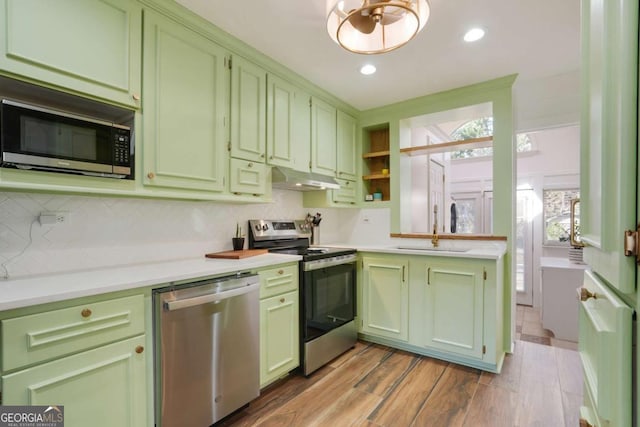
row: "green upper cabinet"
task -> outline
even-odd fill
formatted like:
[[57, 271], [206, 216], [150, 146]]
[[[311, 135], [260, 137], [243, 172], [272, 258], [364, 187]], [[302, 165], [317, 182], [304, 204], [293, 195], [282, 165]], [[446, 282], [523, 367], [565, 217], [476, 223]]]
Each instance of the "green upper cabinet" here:
[[581, 239], [585, 243], [584, 256], [586, 263], [601, 277], [621, 292], [628, 294], [635, 291], [636, 258], [624, 256], [625, 230], [637, 230], [636, 195], [637, 191], [636, 174], [637, 151], [638, 17], [638, 0], [582, 0], [582, 80], [581, 153]]
[[137, 2], [126, 0], [64, 0], [50, 1], [28, 0], [0, 0], [0, 42], [0, 72], [23, 77], [77, 93], [88, 95], [135, 108], [139, 107], [141, 84], [141, 35], [142, 30], [141, 7]]
[[336, 172], [336, 143], [337, 139], [336, 122], [336, 108], [312, 96], [311, 101], [311, 171], [317, 173], [328, 175], [335, 176]]
[[310, 168], [311, 128], [310, 95], [300, 88], [273, 74], [267, 74], [267, 163], [274, 166], [280, 166], [292, 168], [304, 172], [308, 172]]
[[234, 194], [238, 195], [243, 194], [249, 194], [255, 196], [262, 196], [268, 193], [269, 185], [271, 181], [270, 174], [271, 168], [263, 163], [255, 162], [232, 158], [230, 159], [229, 178], [229, 191]]
[[144, 43], [144, 86], [145, 108], [143, 116], [143, 138], [144, 184], [154, 186], [211, 191], [222, 191], [224, 187], [225, 165], [225, 115], [227, 110], [228, 70], [225, 66], [225, 51], [215, 43], [161, 15], [145, 10]]
[[311, 95], [301, 89], [297, 88], [295, 93], [294, 102], [293, 145], [294, 161], [293, 168], [299, 171], [305, 172], [309, 172], [311, 167]]
[[337, 177], [342, 179], [355, 180], [357, 175], [356, 164], [356, 119], [344, 112], [337, 110], [337, 143], [336, 147], [337, 155]]
[[265, 163], [266, 137], [266, 71], [254, 64], [238, 56], [234, 56], [232, 60], [231, 83], [231, 140], [230, 149], [231, 157]]
[[294, 136], [296, 87], [282, 79], [270, 73], [267, 77], [267, 163], [274, 166], [283, 166], [293, 168], [295, 164], [295, 146], [296, 142]]

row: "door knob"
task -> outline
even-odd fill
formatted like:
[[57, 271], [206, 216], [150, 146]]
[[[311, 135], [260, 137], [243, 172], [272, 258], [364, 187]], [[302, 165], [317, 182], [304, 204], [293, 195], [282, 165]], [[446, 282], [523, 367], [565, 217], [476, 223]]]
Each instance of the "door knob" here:
[[578, 294], [580, 301], [584, 302], [591, 298], [597, 299], [597, 295], [594, 293], [588, 290], [587, 288], [582, 287], [578, 289]]

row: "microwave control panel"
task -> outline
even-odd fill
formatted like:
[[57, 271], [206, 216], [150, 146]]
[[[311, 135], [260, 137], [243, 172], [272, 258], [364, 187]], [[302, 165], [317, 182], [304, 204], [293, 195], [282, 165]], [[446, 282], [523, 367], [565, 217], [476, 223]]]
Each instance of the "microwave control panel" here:
[[129, 131], [117, 129], [115, 129], [113, 138], [114, 138], [113, 144], [114, 156], [114, 165], [128, 166], [130, 163], [130, 146], [129, 142], [130, 136]]

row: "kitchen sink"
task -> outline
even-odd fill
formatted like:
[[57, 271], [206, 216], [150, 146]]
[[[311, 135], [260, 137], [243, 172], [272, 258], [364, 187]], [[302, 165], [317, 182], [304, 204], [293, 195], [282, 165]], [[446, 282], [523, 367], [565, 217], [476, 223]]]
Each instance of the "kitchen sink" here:
[[465, 249], [459, 248], [434, 247], [414, 246], [397, 246], [396, 249], [411, 250], [429, 251], [440, 252], [440, 251], [445, 252], [466, 252], [470, 249], [466, 248]]

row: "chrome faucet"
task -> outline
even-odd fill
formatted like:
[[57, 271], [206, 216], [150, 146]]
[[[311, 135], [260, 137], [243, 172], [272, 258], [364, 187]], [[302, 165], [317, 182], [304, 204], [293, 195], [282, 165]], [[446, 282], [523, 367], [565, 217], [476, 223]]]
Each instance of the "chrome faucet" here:
[[438, 207], [436, 203], [434, 206], [434, 217], [433, 232], [431, 241], [433, 246], [434, 247], [438, 247], [439, 242], [438, 239], [438, 217], [437, 219]]

